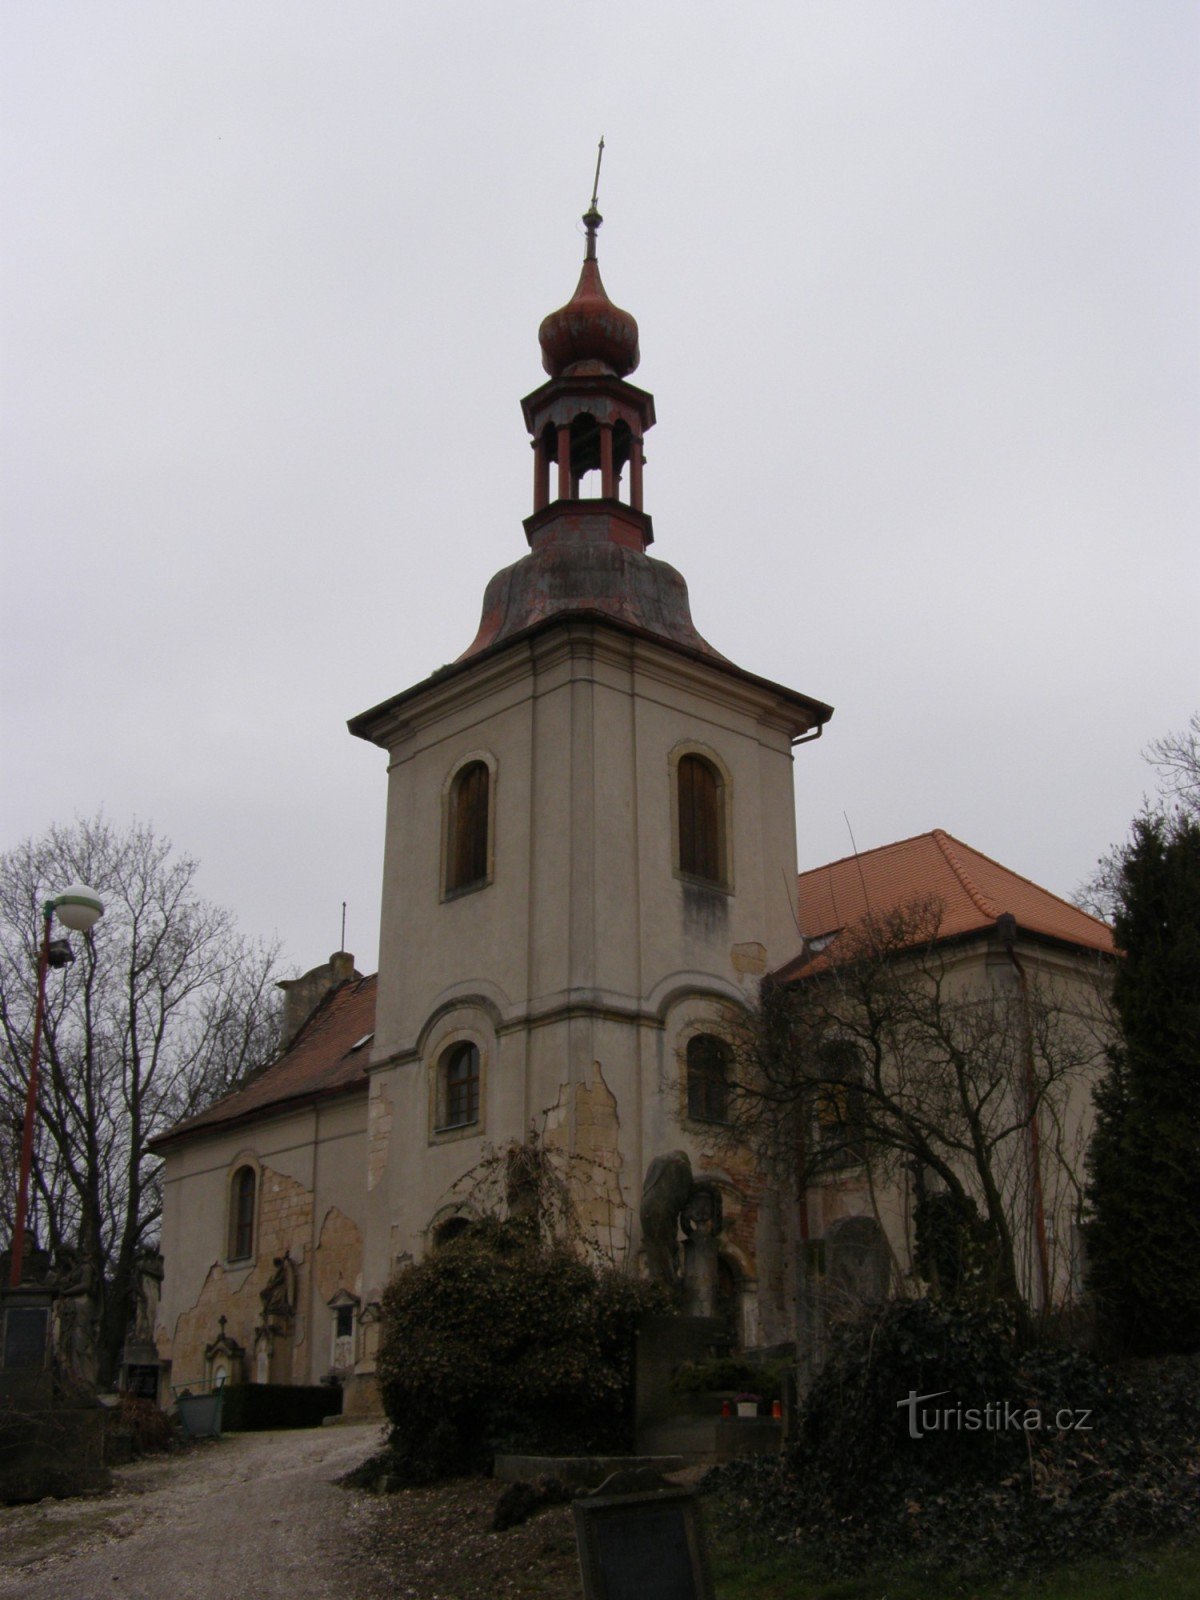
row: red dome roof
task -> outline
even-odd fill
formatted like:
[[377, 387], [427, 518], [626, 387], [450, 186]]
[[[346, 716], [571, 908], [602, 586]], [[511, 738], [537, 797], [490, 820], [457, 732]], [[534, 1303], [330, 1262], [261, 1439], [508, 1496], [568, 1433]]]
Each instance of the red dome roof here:
[[638, 328], [635, 318], [609, 300], [601, 280], [597, 260], [590, 254], [585, 260], [577, 287], [570, 301], [544, 319], [538, 331], [544, 368], [554, 379], [571, 373], [610, 372], [621, 378], [635, 370], [639, 363]]

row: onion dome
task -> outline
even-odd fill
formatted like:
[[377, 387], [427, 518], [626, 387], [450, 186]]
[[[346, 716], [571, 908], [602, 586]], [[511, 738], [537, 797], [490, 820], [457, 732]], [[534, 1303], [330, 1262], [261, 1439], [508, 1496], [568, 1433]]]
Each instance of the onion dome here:
[[610, 302], [601, 280], [595, 251], [596, 231], [603, 220], [593, 204], [583, 219], [588, 235], [587, 252], [576, 291], [568, 303], [544, 318], [539, 330], [544, 370], [553, 378], [589, 374], [614, 374], [621, 379], [639, 366], [638, 327], [634, 316]]

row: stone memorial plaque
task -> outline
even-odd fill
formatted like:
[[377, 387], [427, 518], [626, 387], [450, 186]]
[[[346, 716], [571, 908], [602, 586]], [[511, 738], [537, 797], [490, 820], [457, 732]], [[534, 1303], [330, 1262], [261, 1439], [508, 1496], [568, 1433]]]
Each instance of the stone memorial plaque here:
[[3, 1364], [5, 1369], [39, 1369], [45, 1365], [49, 1312], [45, 1306], [30, 1307], [8, 1306], [4, 1314], [4, 1339]]
[[700, 1533], [695, 1493], [686, 1489], [671, 1489], [638, 1495], [594, 1496], [575, 1501], [573, 1507], [585, 1600], [712, 1600], [713, 1593]]

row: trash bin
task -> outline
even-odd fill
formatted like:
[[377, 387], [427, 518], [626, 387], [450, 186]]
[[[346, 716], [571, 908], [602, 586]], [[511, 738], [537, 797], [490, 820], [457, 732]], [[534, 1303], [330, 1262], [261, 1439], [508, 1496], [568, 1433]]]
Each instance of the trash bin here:
[[219, 1387], [206, 1394], [194, 1394], [186, 1390], [176, 1395], [176, 1403], [181, 1424], [188, 1438], [220, 1437], [223, 1394], [223, 1388]]

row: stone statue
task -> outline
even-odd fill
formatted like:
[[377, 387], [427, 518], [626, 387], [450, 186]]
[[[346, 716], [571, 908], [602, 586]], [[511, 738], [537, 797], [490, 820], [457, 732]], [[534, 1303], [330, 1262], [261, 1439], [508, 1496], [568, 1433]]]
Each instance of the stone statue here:
[[157, 1249], [146, 1247], [137, 1252], [135, 1271], [135, 1305], [127, 1342], [142, 1345], [153, 1346], [155, 1338], [155, 1326], [163, 1279], [163, 1259]]
[[677, 1150], [653, 1160], [647, 1170], [641, 1199], [640, 1216], [644, 1254], [650, 1277], [673, 1287], [679, 1283], [678, 1234], [680, 1215], [694, 1188], [690, 1159], [685, 1151]]
[[694, 1185], [680, 1215], [680, 1225], [685, 1235], [683, 1280], [684, 1288], [684, 1315], [710, 1317], [717, 1314], [719, 1238], [723, 1219], [721, 1194], [716, 1184], [701, 1182]]
[[297, 1302], [296, 1268], [290, 1256], [290, 1252], [286, 1251], [281, 1257], [273, 1258], [274, 1272], [261, 1292], [263, 1326], [281, 1332], [294, 1316]]
[[83, 1252], [63, 1245], [56, 1251], [54, 1269], [47, 1282], [57, 1291], [54, 1309], [55, 1328], [54, 1341], [56, 1355], [61, 1367], [70, 1378], [81, 1385], [94, 1386], [98, 1371], [98, 1339], [97, 1274], [94, 1266]]

